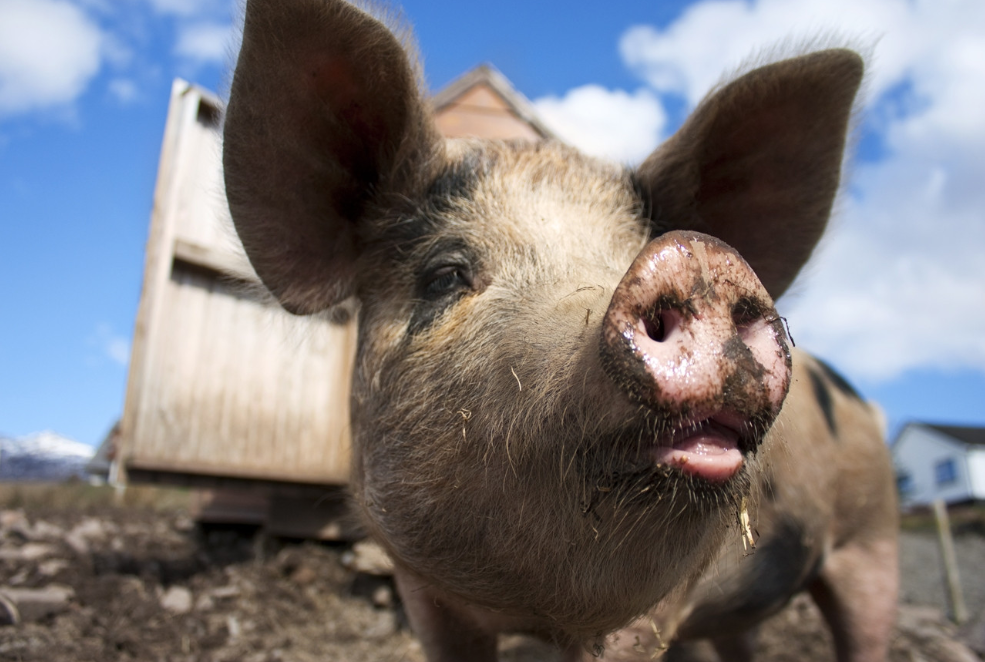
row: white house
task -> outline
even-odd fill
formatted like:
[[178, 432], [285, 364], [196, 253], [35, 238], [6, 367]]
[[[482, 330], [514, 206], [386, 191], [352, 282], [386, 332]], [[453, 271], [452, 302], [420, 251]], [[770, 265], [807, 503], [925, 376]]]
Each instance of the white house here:
[[924, 423], [909, 423], [901, 430], [892, 447], [892, 451], [903, 506], [927, 505], [938, 497], [949, 503], [977, 500], [985, 500], [985, 428], [935, 425]]

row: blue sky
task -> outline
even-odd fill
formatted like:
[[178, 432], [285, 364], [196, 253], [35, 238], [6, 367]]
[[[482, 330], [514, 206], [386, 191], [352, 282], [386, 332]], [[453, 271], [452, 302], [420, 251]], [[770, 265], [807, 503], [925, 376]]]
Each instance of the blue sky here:
[[[502, 1], [490, 3], [414, 0], [403, 3], [404, 14], [416, 31], [433, 91], [481, 62], [492, 62], [531, 100], [558, 134], [589, 152], [634, 163], [670, 133], [721, 73], [781, 42], [798, 45], [813, 36], [834, 34], [873, 52], [858, 150], [832, 229], [811, 265], [780, 305], [799, 344], [832, 362], [887, 411], [892, 430], [908, 419], [985, 426], [985, 160], [985, 5], [981, 0], [736, 0], [688, 2], [632, 1], [601, 3]], [[235, 2], [229, 0], [0, 0], [0, 377], [0, 434], [19, 436], [46, 428], [94, 445], [122, 412], [129, 347], [140, 291], [149, 214], [171, 80], [175, 75], [220, 91], [234, 45]]]

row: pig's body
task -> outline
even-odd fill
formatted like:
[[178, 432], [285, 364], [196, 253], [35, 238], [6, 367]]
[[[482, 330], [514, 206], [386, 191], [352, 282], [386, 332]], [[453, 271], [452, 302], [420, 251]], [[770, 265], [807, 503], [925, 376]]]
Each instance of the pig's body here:
[[[895, 593], [892, 479], [879, 433], [860, 402], [822, 367], [801, 356], [794, 365], [773, 299], [786, 289], [822, 234], [838, 183], [844, 138], [862, 63], [849, 51], [827, 51], [764, 67], [736, 80], [705, 101], [680, 131], [636, 170], [601, 163], [562, 145], [440, 140], [403, 47], [380, 23], [343, 2], [250, 0], [227, 117], [224, 157], [227, 191], [235, 223], [257, 273], [287, 309], [313, 313], [355, 294], [361, 302], [358, 353], [353, 384], [353, 494], [368, 530], [391, 552], [411, 621], [431, 660], [495, 660], [497, 632], [520, 630], [548, 636], [574, 658], [603, 650], [606, 659], [646, 659], [673, 636], [716, 636], [723, 651], [738, 644], [732, 634], [778, 608], [797, 590], [810, 587], [831, 616], [842, 660], [876, 660], [884, 653]], [[758, 553], [739, 562], [745, 503], [762, 537]], [[877, 553], [888, 557], [865, 570]]]

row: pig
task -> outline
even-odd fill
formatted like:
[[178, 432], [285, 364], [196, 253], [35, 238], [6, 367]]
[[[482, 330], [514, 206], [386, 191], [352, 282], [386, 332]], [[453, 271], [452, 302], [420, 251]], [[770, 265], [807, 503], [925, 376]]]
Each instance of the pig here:
[[847, 49], [823, 50], [764, 65], [719, 86], [676, 132], [636, 169], [592, 159], [563, 144], [441, 139], [435, 127], [409, 36], [341, 0], [249, 0], [224, 125], [223, 163], [227, 198], [237, 232], [258, 277], [288, 312], [313, 315], [351, 299], [358, 301], [358, 340], [351, 399], [353, 501], [367, 532], [389, 552], [408, 617], [429, 661], [495, 661], [500, 632], [530, 633], [555, 643], [563, 659], [646, 660], [659, 657], [672, 642], [708, 638], [727, 661], [752, 655], [750, 631], [800, 591], [810, 591], [831, 626], [839, 661], [884, 660], [894, 617], [897, 580], [894, 482], [877, 415], [835, 371], [791, 346], [773, 301], [786, 291], [824, 232], [839, 185], [845, 142], [863, 72], [862, 58]]

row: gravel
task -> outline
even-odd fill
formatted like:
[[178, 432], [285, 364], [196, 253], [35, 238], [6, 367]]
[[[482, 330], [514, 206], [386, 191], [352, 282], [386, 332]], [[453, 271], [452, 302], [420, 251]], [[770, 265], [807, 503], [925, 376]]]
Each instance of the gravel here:
[[[390, 578], [359, 571], [360, 548], [255, 538], [250, 531], [195, 528], [185, 514], [102, 507], [83, 514], [71, 508], [0, 510], [0, 589], [16, 607], [0, 625], [0, 661], [15, 662], [312, 662], [319, 660], [424, 662], [420, 645], [409, 631]], [[909, 532], [902, 535], [902, 604], [889, 662], [979, 662], [985, 648], [985, 537], [963, 534], [955, 543], [969, 612], [975, 617], [961, 632], [946, 620], [935, 535]], [[811, 602], [803, 595], [759, 629], [757, 662], [833, 661], [830, 636]], [[553, 662], [557, 656], [542, 643], [523, 637], [508, 637], [501, 643], [500, 662]]]
[[[936, 535], [931, 532], [904, 532], [901, 537], [900, 553], [901, 569], [901, 601], [905, 603], [935, 606], [947, 612], [948, 606], [945, 595], [942, 564]], [[955, 535], [955, 549], [963, 593], [968, 612], [973, 618], [985, 611], [985, 538], [975, 534]]]

